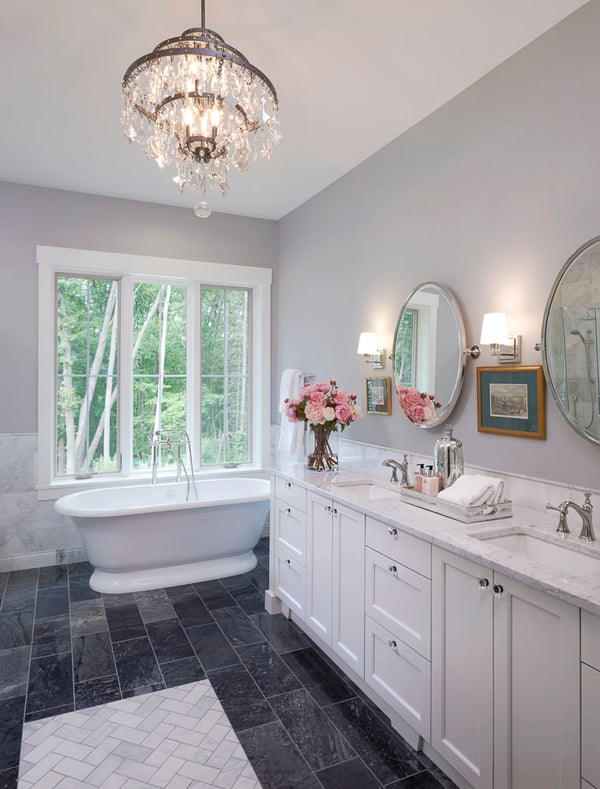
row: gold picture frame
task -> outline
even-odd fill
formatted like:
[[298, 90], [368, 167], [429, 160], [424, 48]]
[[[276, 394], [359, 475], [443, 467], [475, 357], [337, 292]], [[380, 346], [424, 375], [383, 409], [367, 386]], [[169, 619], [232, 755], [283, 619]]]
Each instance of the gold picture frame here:
[[478, 431], [527, 438], [546, 439], [545, 390], [545, 381], [542, 366], [477, 367], [477, 393]]
[[366, 378], [366, 411], [368, 414], [391, 415], [391, 378], [384, 376]]

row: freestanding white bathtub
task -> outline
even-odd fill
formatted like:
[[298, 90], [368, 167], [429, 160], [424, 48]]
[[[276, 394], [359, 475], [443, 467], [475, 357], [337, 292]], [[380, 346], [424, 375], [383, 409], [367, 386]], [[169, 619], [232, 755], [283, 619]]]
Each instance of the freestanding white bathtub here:
[[[258, 478], [234, 478], [196, 481], [198, 500], [186, 501], [186, 483], [131, 486], [83, 491], [62, 497], [55, 504], [56, 511], [73, 517], [79, 529], [88, 558], [94, 569], [90, 582], [91, 589], [104, 593], [119, 593], [153, 589], [209, 580], [248, 572], [256, 566], [256, 558], [252, 550], [258, 541], [269, 507], [270, 481]], [[192, 490], [189, 499], [196, 499]]]

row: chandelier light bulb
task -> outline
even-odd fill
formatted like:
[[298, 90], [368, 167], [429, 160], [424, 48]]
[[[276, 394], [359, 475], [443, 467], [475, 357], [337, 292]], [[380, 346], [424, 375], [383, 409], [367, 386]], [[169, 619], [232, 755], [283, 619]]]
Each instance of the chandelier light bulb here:
[[198, 218], [205, 219], [209, 217], [212, 212], [208, 202], [204, 201], [200, 201], [195, 205], [193, 210], [195, 214]]
[[231, 167], [245, 173], [250, 161], [263, 157], [268, 159], [280, 140], [277, 93], [269, 78], [251, 63], [240, 51], [226, 43], [221, 36], [205, 27], [205, 0], [202, 0], [202, 26], [186, 30], [178, 37], [165, 39], [149, 53], [135, 60], [124, 75], [122, 125], [127, 138], [139, 144], [146, 155], [161, 167], [175, 166], [178, 189], [196, 189], [203, 198], [209, 188], [225, 196], [228, 190], [228, 174]]

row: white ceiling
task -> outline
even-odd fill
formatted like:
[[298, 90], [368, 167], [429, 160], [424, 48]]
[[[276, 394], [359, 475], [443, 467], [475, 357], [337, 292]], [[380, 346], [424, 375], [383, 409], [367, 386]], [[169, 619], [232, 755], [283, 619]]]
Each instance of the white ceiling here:
[[[356, 0], [206, 0], [206, 23], [271, 78], [279, 94], [282, 140], [270, 162], [253, 162], [245, 175], [232, 174], [227, 199], [213, 193], [208, 197], [214, 211], [279, 220], [585, 3], [581, 0], [375, 0], [369, 3]], [[4, 77], [0, 129], [0, 180], [187, 207], [199, 200], [194, 191], [180, 195], [169, 174], [145, 158], [139, 145], [128, 145], [120, 130], [121, 79], [129, 64], [164, 39], [200, 23], [200, 0], [64, 0], [19, 2], [0, 1], [0, 72]]]

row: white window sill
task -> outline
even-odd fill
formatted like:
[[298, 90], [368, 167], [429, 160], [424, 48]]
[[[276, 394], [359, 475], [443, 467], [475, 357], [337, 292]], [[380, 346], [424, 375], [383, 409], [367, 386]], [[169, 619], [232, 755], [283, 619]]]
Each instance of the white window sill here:
[[[45, 485], [40, 484], [37, 488], [37, 497], [38, 501], [51, 500], [56, 500], [65, 495], [85, 490], [98, 489], [106, 489], [137, 485], [148, 485], [152, 484], [150, 472], [141, 472], [127, 477], [121, 476], [108, 476], [100, 475], [85, 479], [78, 480], [74, 479], [57, 480]], [[198, 481], [230, 477], [253, 475], [268, 477], [268, 471], [264, 468], [254, 464], [244, 464], [234, 468], [216, 467], [195, 472], [194, 479]], [[163, 471], [158, 474], [157, 484], [173, 484], [176, 480], [176, 474]], [[181, 480], [185, 482], [185, 477]]]

